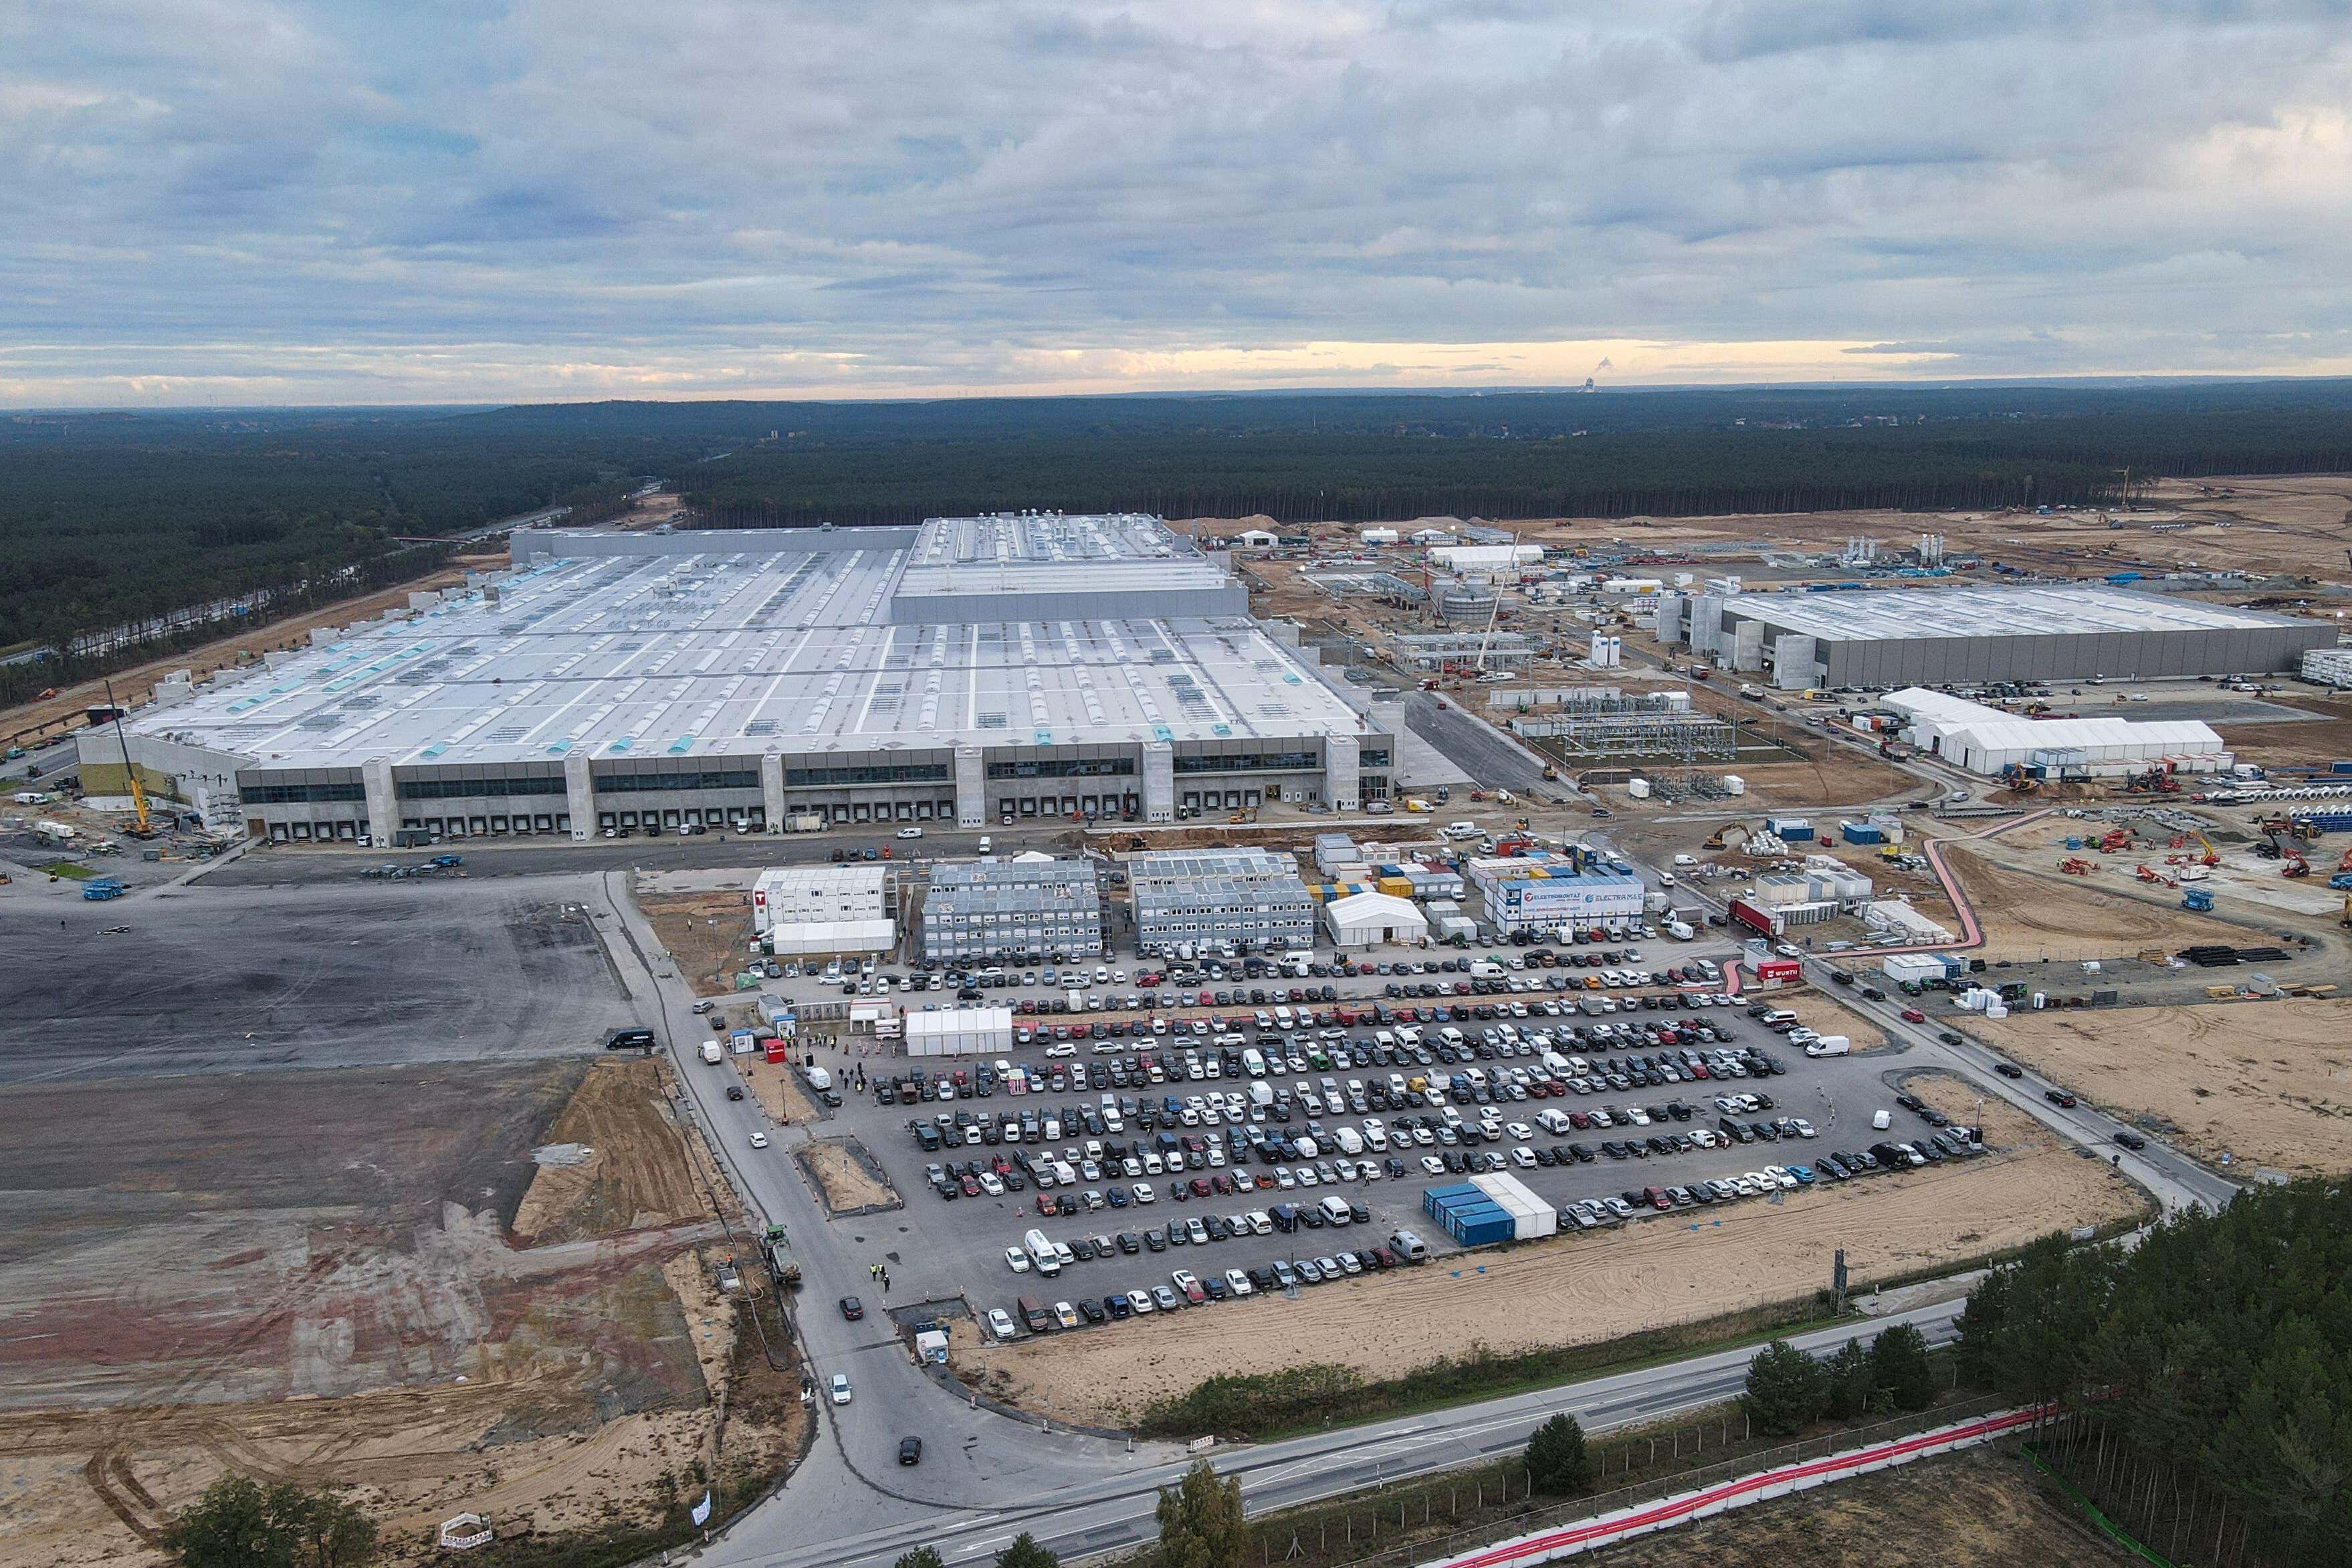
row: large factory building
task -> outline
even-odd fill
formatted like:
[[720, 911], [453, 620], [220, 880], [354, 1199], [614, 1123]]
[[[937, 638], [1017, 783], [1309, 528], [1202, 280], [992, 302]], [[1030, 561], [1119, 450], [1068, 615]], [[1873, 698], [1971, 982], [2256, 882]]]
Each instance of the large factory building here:
[[1722, 668], [1768, 676], [1778, 689], [1948, 686], [2000, 682], [2240, 674], [2293, 670], [2308, 648], [2334, 645], [2336, 630], [2321, 622], [2105, 586], [2032, 586], [1663, 596], [1654, 623], [1661, 643], [1685, 645]]
[[[207, 817], [271, 840], [412, 841], [487, 835], [602, 836], [934, 821], [972, 827], [1052, 817], [1169, 821], [1283, 800], [1351, 809], [1387, 793], [1394, 747], [1320, 678], [1312, 658], [1247, 615], [1246, 591], [1227, 568], [1150, 517], [1021, 515], [934, 519], [919, 528], [516, 535], [513, 569], [449, 593], [412, 595], [412, 610], [319, 637], [314, 646], [198, 686], [173, 682], [126, 724], [131, 761], [152, 793], [184, 800], [201, 789]], [[120, 775], [125, 760], [110, 732], [82, 737], [84, 764]]]

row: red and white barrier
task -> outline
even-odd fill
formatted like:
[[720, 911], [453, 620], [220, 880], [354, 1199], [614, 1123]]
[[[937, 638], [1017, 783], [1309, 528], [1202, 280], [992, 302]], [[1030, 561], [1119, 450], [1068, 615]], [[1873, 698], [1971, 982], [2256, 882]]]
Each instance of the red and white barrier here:
[[2032, 1422], [2035, 1411], [2025, 1408], [1996, 1414], [1795, 1465], [1760, 1472], [1694, 1491], [1621, 1510], [1590, 1520], [1556, 1527], [1423, 1564], [1420, 1568], [1517, 1568], [1566, 1557], [1637, 1536], [1846, 1478], [1980, 1444]]

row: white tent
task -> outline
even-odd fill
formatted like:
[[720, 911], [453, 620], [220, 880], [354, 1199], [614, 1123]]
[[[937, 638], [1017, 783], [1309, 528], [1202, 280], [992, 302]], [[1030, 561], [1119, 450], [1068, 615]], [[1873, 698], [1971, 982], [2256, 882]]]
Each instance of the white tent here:
[[910, 1057], [986, 1054], [1011, 1051], [1013, 1041], [1011, 1009], [999, 1006], [959, 1008], [908, 1013], [904, 1020], [906, 1051]]
[[1337, 946], [1342, 948], [1391, 945], [1419, 945], [1428, 938], [1428, 922], [1409, 900], [1389, 894], [1367, 892], [1333, 900], [1324, 907], [1325, 920]]
[[2121, 774], [2161, 761], [2184, 773], [2226, 770], [2232, 759], [2224, 741], [2214, 729], [2199, 721], [2138, 721], [2113, 716], [2039, 720], [1917, 687], [1888, 693], [1884, 703], [1910, 718], [1906, 737], [1916, 745], [1972, 772], [1993, 777], [2012, 764], [2030, 767], [2052, 756], [2096, 776]]

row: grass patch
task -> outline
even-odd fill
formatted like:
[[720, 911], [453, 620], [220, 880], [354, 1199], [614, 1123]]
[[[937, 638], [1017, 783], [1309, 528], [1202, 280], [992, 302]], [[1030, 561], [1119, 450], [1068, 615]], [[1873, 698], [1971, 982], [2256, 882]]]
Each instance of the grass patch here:
[[1367, 1382], [1352, 1367], [1328, 1364], [1210, 1378], [1181, 1396], [1154, 1402], [1137, 1426], [1139, 1436], [1188, 1438], [1205, 1435], [1262, 1442], [1308, 1430], [1408, 1415], [1461, 1403], [1538, 1389], [1580, 1376], [1619, 1372], [1831, 1326], [1839, 1320], [1819, 1298], [1805, 1298], [1604, 1342], [1500, 1353], [1480, 1346], [1382, 1382]]
[[59, 861], [37, 867], [38, 871], [52, 876], [79, 881], [91, 879], [99, 874], [96, 868], [77, 862]]

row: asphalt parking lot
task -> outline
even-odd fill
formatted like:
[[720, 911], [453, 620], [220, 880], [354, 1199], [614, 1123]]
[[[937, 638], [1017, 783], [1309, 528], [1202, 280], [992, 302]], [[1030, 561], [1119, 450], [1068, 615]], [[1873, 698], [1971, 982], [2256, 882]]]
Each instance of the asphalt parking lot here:
[[[833, 1221], [888, 1249], [893, 1284], [887, 1297], [861, 1291], [868, 1304], [961, 1299], [980, 1318], [1025, 1294], [1051, 1303], [1156, 1288], [1181, 1268], [1202, 1278], [1381, 1245], [1399, 1228], [1412, 1230], [1440, 1266], [1465, 1255], [1422, 1210], [1423, 1189], [1468, 1180], [1467, 1173], [1429, 1174], [1421, 1160], [1457, 1150], [1465, 1156], [1582, 1144], [1595, 1155], [1590, 1163], [1506, 1166], [1544, 1199], [1559, 1206], [1640, 1189], [1737, 1176], [1772, 1165], [1817, 1165], [1822, 1155], [1925, 1134], [1927, 1124], [1895, 1104], [1890, 1081], [1905, 1070], [1897, 1054], [1809, 1059], [1737, 1006], [1563, 1019], [1454, 1020], [1468, 1040], [1507, 1020], [1530, 1039], [1547, 1026], [1706, 1021], [1729, 1030], [1729, 1045], [1694, 1043], [1702, 1053], [1756, 1046], [1767, 1051], [1784, 1071], [1775, 1077], [1674, 1082], [1505, 1101], [1493, 1109], [1501, 1139], [1448, 1145], [1433, 1127], [1431, 1144], [1402, 1147], [1395, 1119], [1444, 1116], [1431, 1107], [1357, 1112], [1346, 1103], [1351, 1081], [1385, 1083], [1389, 1075], [1540, 1068], [1537, 1048], [1428, 1067], [1414, 1063], [1270, 1071], [1264, 1082], [1289, 1091], [1295, 1105], [1289, 1123], [1247, 1108], [1250, 1078], [1219, 1060], [1217, 1078], [1206, 1076], [1216, 1034], [1194, 1038], [1203, 1076], [1192, 1079], [1176, 1035], [1086, 1042], [1075, 1056], [1047, 1057], [1045, 1043], [1014, 1050], [1003, 1060], [1035, 1071], [1042, 1092], [1015, 1094], [1001, 1081], [982, 1096], [977, 1072], [995, 1057], [920, 1061], [817, 1048], [817, 1063], [840, 1075], [864, 1066], [873, 1084], [919, 1067], [935, 1076], [962, 1070], [973, 1084], [971, 1097], [884, 1104], [876, 1092], [844, 1084], [843, 1103], [814, 1131], [822, 1137], [854, 1136], [872, 1155], [905, 1203], [901, 1211]], [[1328, 1076], [1342, 1094], [1343, 1113], [1320, 1110], [1311, 1118], [1331, 1132], [1379, 1120], [1392, 1138], [1378, 1178], [1343, 1178], [1336, 1147], [1307, 1159], [1273, 1158], [1251, 1148], [1245, 1163], [1208, 1164], [1129, 1177], [1108, 1161], [1109, 1144], [1150, 1145], [1162, 1129], [1205, 1145], [1234, 1129], [1302, 1134], [1310, 1117], [1300, 1103]], [[1017, 1188], [945, 1200], [934, 1189], [929, 1168], [951, 1161], [1042, 1158], [1049, 1149], [1066, 1157], [1077, 1179], [1050, 1191], [1077, 1200], [1078, 1215], [1040, 1217], [1038, 1186], [1014, 1165]], [[1365, 1222], [1150, 1248], [1149, 1233], [1214, 1215], [1226, 1220], [1334, 1194], [1370, 1211]], [[1717, 1094], [1767, 1093], [1772, 1107], [1737, 1116], [1741, 1124], [1801, 1117], [1819, 1134], [1616, 1159], [1602, 1152], [1604, 1143], [1720, 1129]], [[925, 1150], [909, 1127], [945, 1113], [988, 1122], [1007, 1113], [1037, 1115], [1034, 1140]], [[1242, 1115], [1196, 1114], [1194, 1124], [1139, 1132], [1136, 1112], [1143, 1102], [1214, 1094], [1244, 1096]], [[1545, 1131], [1538, 1113], [1665, 1109], [1679, 1101], [1692, 1114], [1634, 1126]], [[1176, 1198], [1170, 1184], [1243, 1174], [1272, 1183], [1276, 1170], [1318, 1169], [1335, 1180]], [[1078, 1255], [1055, 1279], [1012, 1270], [1005, 1256], [1034, 1227]], [[1139, 1066], [1143, 1055], [1157, 1055], [1172, 1081], [1119, 1086], [1107, 1081], [1111, 1064]], [[1126, 1107], [1119, 1133], [1089, 1130], [1079, 1116], [1100, 1112], [1103, 1093]], [[1564, 1046], [1555, 1048], [1592, 1058], [1627, 1054], [1625, 1046]], [[1359, 977], [1341, 988], [1379, 1000], [1383, 983]], [[1234, 1030], [1253, 1044], [1280, 1037], [1244, 1021]], [[1370, 1047], [1381, 1025], [1367, 1021], [1345, 1033]], [[1674, 1225], [1705, 1223], [1705, 1213], [1690, 1208], [1662, 1218]], [[1454, 1109], [1475, 1125], [1489, 1107], [1466, 1100]], [[1091, 1179], [1084, 1166], [1089, 1139], [1103, 1146]], [[1094, 1237], [1111, 1239], [1108, 1256], [1085, 1258]], [[1871, 1130], [1873, 1112], [1892, 1112], [1893, 1130]], [[1048, 1115], [1062, 1123], [1057, 1138], [1044, 1136]], [[1154, 1193], [1149, 1203], [1133, 1198], [1138, 1184]], [[1539, 1002], [1549, 992], [1499, 999]], [[1110, 1201], [1114, 1188], [1129, 1197], [1123, 1207]]]
[[542, 883], [527, 889], [443, 883], [355, 883], [333, 888], [167, 892], [98, 904], [0, 905], [0, 1082], [299, 1067], [530, 1057], [596, 1051], [607, 1028], [634, 1020], [583, 903], [593, 886], [585, 881]]

